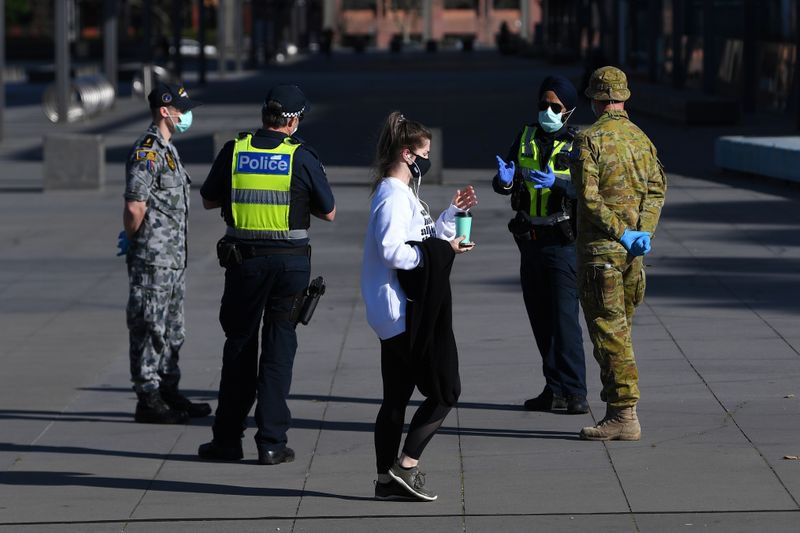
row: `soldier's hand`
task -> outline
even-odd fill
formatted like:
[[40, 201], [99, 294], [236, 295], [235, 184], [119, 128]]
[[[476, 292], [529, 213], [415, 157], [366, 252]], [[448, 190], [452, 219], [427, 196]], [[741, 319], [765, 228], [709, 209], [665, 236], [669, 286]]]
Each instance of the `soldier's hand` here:
[[644, 234], [636, 238], [633, 243], [630, 251], [631, 255], [636, 256], [642, 256], [647, 254], [651, 250], [650, 235], [649, 233], [644, 232]]
[[124, 230], [119, 233], [118, 237], [118, 241], [117, 245], [120, 251], [115, 255], [120, 256], [124, 255], [127, 253], [130, 243], [127, 236], [126, 232]]
[[637, 231], [626, 229], [620, 239], [620, 242], [632, 256], [639, 256], [644, 255], [650, 251], [650, 234], [647, 232]]
[[511, 164], [506, 163], [498, 154], [496, 157], [498, 165], [498, 179], [503, 185], [507, 187], [512, 183], [516, 169], [514, 160], [509, 163]]

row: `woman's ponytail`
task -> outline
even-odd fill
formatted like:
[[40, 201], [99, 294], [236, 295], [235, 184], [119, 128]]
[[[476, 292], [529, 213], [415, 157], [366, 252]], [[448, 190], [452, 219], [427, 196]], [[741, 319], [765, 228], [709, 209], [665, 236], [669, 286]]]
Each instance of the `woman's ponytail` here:
[[432, 136], [430, 130], [421, 123], [407, 119], [398, 111], [393, 111], [388, 116], [385, 121], [378, 140], [373, 171], [373, 181], [371, 190], [373, 194], [381, 180], [388, 175], [390, 169], [395, 163], [400, 152], [405, 148], [413, 149], [422, 146], [425, 140], [430, 140]]

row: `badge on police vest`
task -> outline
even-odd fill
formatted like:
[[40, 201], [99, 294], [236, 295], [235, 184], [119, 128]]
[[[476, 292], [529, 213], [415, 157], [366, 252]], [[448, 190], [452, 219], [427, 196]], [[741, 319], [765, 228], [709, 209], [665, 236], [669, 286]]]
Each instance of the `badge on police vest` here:
[[137, 150], [135, 156], [136, 160], [139, 161], [139, 160], [156, 161], [157, 159], [157, 155], [155, 151], [149, 150]]
[[174, 171], [176, 168], [176, 164], [171, 153], [168, 150], [165, 155], [167, 161], [168, 167], [169, 165], [170, 170]]

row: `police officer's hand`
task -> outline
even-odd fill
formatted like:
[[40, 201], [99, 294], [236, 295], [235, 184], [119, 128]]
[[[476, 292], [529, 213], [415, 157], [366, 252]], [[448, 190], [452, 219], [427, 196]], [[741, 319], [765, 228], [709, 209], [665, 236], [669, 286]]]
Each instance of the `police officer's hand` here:
[[478, 204], [477, 196], [473, 187], [470, 185], [465, 188], [457, 190], [453, 198], [451, 203], [456, 207], [462, 211], [465, 211]]
[[650, 234], [647, 232], [637, 231], [626, 229], [620, 239], [620, 243], [624, 246], [629, 253], [634, 256], [639, 256], [644, 255], [650, 251]]
[[513, 180], [516, 168], [515, 167], [515, 162], [511, 161], [509, 165], [498, 155], [496, 157], [498, 164], [498, 179], [502, 185], [506, 186], [506, 187], [510, 186]]
[[119, 249], [119, 253], [115, 254], [118, 256], [121, 256], [126, 254], [129, 248], [130, 242], [125, 231], [124, 230], [119, 233], [118, 237], [118, 241], [117, 245]]
[[528, 178], [535, 183], [534, 187], [535, 189], [548, 188], [552, 187], [555, 181], [555, 175], [550, 165], [547, 165], [546, 171], [530, 170]]
[[451, 247], [456, 254], [461, 254], [469, 251], [473, 249], [475, 245], [473, 242], [468, 245], [464, 246], [460, 246], [460, 243], [465, 240], [466, 237], [462, 235], [455, 238], [449, 241]]

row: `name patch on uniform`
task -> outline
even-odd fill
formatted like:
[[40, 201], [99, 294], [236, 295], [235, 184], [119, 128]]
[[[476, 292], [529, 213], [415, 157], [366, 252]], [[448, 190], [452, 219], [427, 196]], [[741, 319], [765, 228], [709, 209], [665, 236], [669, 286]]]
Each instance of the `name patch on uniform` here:
[[261, 174], [288, 175], [290, 171], [290, 166], [291, 156], [287, 154], [273, 154], [254, 152], [239, 152], [237, 160], [236, 169], [238, 173], [252, 173]]
[[138, 150], [136, 153], [136, 160], [141, 160], [156, 161], [157, 155], [155, 151], [145, 150]]

